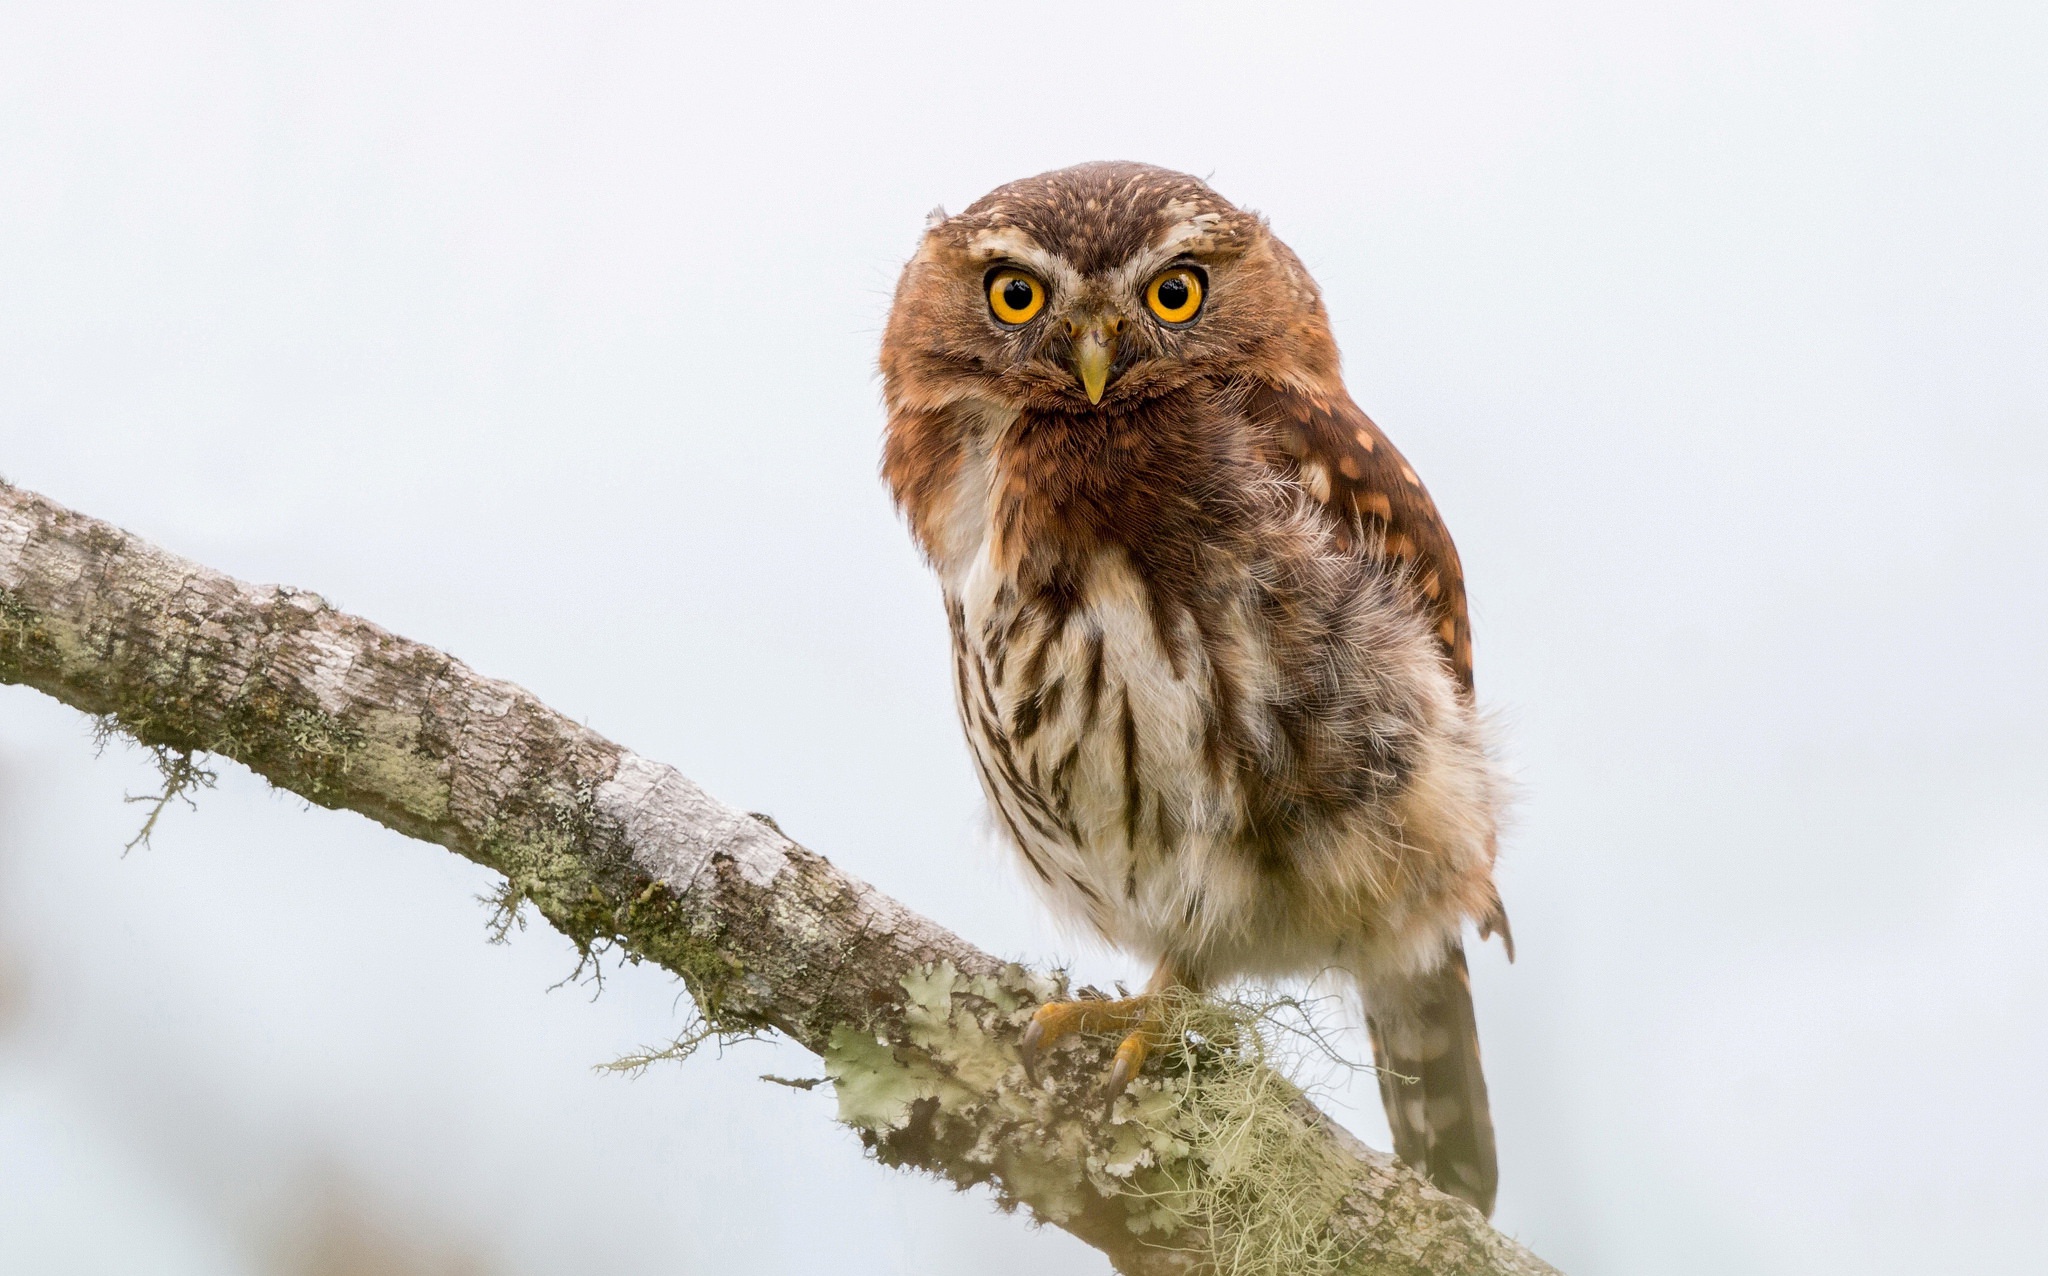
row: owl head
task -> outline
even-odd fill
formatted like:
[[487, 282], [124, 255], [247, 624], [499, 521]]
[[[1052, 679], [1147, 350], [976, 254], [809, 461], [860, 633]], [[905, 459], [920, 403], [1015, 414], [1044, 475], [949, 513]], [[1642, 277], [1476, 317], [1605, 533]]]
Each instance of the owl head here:
[[893, 411], [929, 412], [967, 401], [1038, 413], [1112, 412], [1172, 393], [1198, 379], [1247, 377], [1308, 390], [1335, 378], [1336, 354], [1317, 289], [1293, 253], [1274, 237], [1261, 217], [1239, 209], [1193, 176], [1136, 163], [1098, 162], [1049, 172], [1001, 186], [953, 217], [937, 211], [898, 285], [881, 352], [886, 394]]

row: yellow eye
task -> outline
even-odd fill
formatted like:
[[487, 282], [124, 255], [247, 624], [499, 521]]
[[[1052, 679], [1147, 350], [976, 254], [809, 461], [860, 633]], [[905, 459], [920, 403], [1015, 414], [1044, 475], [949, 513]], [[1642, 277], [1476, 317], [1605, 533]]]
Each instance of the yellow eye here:
[[1202, 307], [1204, 294], [1202, 278], [1195, 270], [1177, 266], [1158, 275], [1147, 287], [1145, 297], [1150, 310], [1162, 323], [1183, 324], [1193, 319]]
[[1030, 276], [1016, 270], [1001, 270], [989, 279], [988, 299], [992, 314], [1002, 323], [1014, 326], [1024, 324], [1038, 314], [1045, 302], [1045, 291], [1041, 284]]

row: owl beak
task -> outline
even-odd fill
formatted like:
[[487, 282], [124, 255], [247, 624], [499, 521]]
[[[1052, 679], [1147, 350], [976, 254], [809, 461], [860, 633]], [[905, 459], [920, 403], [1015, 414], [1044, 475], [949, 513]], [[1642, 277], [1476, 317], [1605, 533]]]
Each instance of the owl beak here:
[[1117, 342], [1122, 320], [1115, 317], [1103, 317], [1085, 321], [1069, 319], [1068, 328], [1074, 339], [1072, 357], [1074, 370], [1091, 404], [1099, 404], [1106, 388], [1109, 372], [1116, 354]]

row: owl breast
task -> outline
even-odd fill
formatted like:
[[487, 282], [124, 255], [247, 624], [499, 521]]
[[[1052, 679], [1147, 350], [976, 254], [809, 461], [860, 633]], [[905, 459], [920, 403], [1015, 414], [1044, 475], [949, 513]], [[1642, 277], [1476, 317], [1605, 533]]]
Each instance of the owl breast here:
[[1216, 552], [1211, 577], [1171, 598], [1117, 545], [1087, 546], [1023, 580], [981, 541], [944, 573], [962, 723], [995, 819], [1021, 856], [1029, 878], [1062, 916], [1135, 953], [1171, 963], [1195, 983], [1244, 974], [1286, 974], [1353, 962], [1364, 947], [1425, 963], [1467, 912], [1469, 878], [1490, 868], [1490, 830], [1444, 829], [1432, 813], [1485, 795], [1483, 765], [1424, 629], [1367, 573], [1321, 570], [1314, 537], [1276, 509], [1265, 542], [1282, 548], [1308, 537], [1301, 564]]
[[1188, 924], [1217, 908], [1189, 860], [1232, 828], [1230, 793], [1208, 778], [1200, 756], [1205, 705], [1185, 669], [1178, 670], [1155, 630], [1139, 580], [1107, 550], [1079, 567], [1072, 606], [1061, 614], [990, 567], [985, 554], [951, 605], [958, 699], [964, 727], [995, 818], [1019, 851], [1034, 882], [1064, 915], [1140, 952], [1162, 953]]

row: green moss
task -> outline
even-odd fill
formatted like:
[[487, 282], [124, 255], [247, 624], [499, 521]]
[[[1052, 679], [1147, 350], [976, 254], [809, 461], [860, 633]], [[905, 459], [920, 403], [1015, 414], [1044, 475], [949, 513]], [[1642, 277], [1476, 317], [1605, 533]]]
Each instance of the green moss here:
[[328, 768], [345, 775], [355, 756], [364, 745], [365, 737], [362, 730], [320, 710], [298, 707], [285, 711], [279, 724], [282, 735], [298, 753], [316, 767]]
[[23, 603], [10, 591], [0, 589], [0, 632], [8, 633], [18, 638], [24, 635], [36, 625], [39, 616], [36, 610]]
[[507, 878], [494, 903], [498, 914], [493, 928], [500, 939], [520, 922], [520, 910], [531, 902], [586, 953], [599, 938], [613, 933], [608, 924], [612, 911], [590, 863], [578, 853], [587, 835], [587, 811], [579, 811], [572, 796], [544, 792], [539, 802], [521, 802], [493, 816], [481, 834], [479, 855]]
[[[885, 1161], [945, 1163], [961, 1183], [991, 1181], [1006, 1207], [1026, 1202], [1039, 1217], [1060, 1221], [1087, 1206], [1089, 1147], [1073, 1122], [1060, 1120], [1054, 1094], [1026, 1085], [1014, 1046], [1017, 1030], [1029, 1007], [1060, 990], [1054, 982], [1014, 966], [1001, 979], [964, 977], [948, 962], [903, 977], [902, 1037], [844, 1025], [834, 1030], [824, 1055], [826, 1074], [834, 1080], [842, 1121], [859, 1130]], [[946, 1147], [944, 1157], [926, 1155], [934, 1144]]]
[[416, 818], [434, 823], [448, 817], [450, 791], [436, 759], [421, 752], [418, 747], [424, 724], [417, 715], [377, 709], [364, 715], [355, 755], [349, 759], [357, 784], [382, 793]]
[[[1352, 1249], [1332, 1227], [1346, 1197], [1363, 1184], [1362, 1167], [1318, 1129], [1298, 1087], [1273, 1065], [1289, 1062], [1273, 1050], [1277, 1013], [1304, 1009], [1295, 1001], [1209, 1000], [1186, 996], [1168, 1002], [1167, 1038], [1181, 1042], [1178, 1071], [1188, 1084], [1175, 1091], [1175, 1101], [1148, 1117], [1184, 1143], [1187, 1155], [1159, 1163], [1160, 1182], [1146, 1189], [1151, 1202], [1173, 1229], [1197, 1232], [1217, 1272], [1227, 1276], [1279, 1275], [1326, 1276], [1343, 1271]], [[1303, 1020], [1308, 1038], [1319, 1046], [1321, 1038], [1311, 1020]]]
[[[294, 790], [323, 805], [334, 805], [347, 783], [366, 741], [362, 730], [324, 711], [295, 704], [261, 678], [252, 678], [249, 690], [228, 707], [213, 735], [201, 746], [265, 771], [283, 770]], [[155, 715], [146, 707], [141, 725], [146, 728]]]
[[[637, 892], [621, 901], [621, 881], [637, 871], [624, 864], [609, 864], [593, 853], [595, 812], [590, 788], [544, 787], [507, 802], [487, 824], [474, 856], [504, 874], [505, 882], [491, 898], [493, 938], [501, 940], [522, 923], [522, 911], [529, 903], [576, 946], [580, 962], [571, 980], [587, 970], [601, 981], [602, 959], [611, 953], [633, 962], [649, 959], [683, 978], [705, 1024], [705, 1038], [693, 1028], [667, 1047], [645, 1052], [649, 1063], [662, 1058], [683, 1058], [709, 1035], [729, 1040], [751, 1035], [759, 1026], [756, 1019], [735, 1009], [748, 974], [741, 962], [722, 947], [716, 935], [698, 932], [701, 916], [685, 907], [668, 887], [657, 881], [639, 881]], [[536, 774], [553, 773], [543, 760], [534, 767]]]
[[945, 1164], [961, 1182], [992, 1180], [1004, 1205], [1027, 1204], [1040, 1218], [1062, 1222], [1102, 1197], [1120, 1203], [1127, 1228], [1162, 1245], [1194, 1251], [1210, 1269], [1233, 1276], [1282, 1273], [1317, 1276], [1342, 1271], [1349, 1252], [1330, 1227], [1347, 1195], [1362, 1183], [1360, 1168], [1313, 1125], [1296, 1086], [1273, 1068], [1276, 1011], [1298, 1003], [1173, 999], [1167, 1003], [1163, 1074], [1140, 1077], [1107, 1123], [1076, 1111], [1075, 1090], [1101, 1084], [1094, 1062], [1086, 1062], [1047, 1085], [1032, 1086], [1024, 1080], [1015, 1049], [1017, 1031], [1036, 1004], [1059, 991], [1052, 981], [1014, 968], [1001, 979], [968, 979], [944, 962], [906, 975], [900, 1034], [847, 1026], [835, 1029], [825, 1054], [825, 1070], [836, 1087], [840, 1120], [858, 1130], [884, 1160]]
[[866, 1133], [885, 1134], [901, 1130], [909, 1123], [915, 1104], [951, 1091], [946, 1097], [957, 1101], [964, 1096], [926, 1060], [901, 1057], [886, 1039], [863, 1029], [842, 1025], [833, 1029], [825, 1056], [825, 1071], [834, 1084], [840, 1121]]
[[43, 614], [9, 591], [0, 588], [0, 674], [12, 680], [9, 670], [26, 663], [49, 663], [60, 654], [54, 628]]

